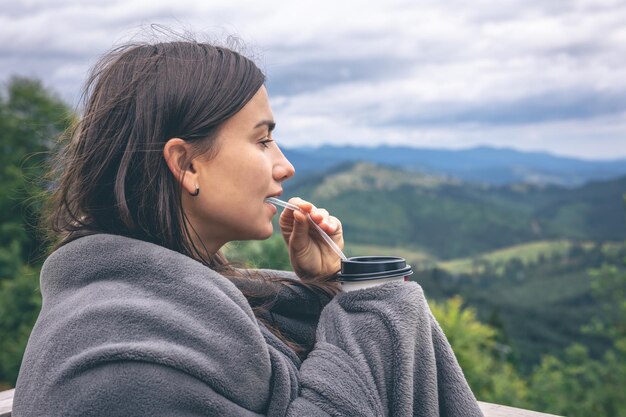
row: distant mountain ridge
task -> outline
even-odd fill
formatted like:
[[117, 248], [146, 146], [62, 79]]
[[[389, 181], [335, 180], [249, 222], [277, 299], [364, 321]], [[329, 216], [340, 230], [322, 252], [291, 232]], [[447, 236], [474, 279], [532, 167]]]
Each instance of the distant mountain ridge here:
[[321, 172], [345, 162], [365, 161], [418, 172], [448, 176], [464, 181], [498, 185], [517, 183], [527, 183], [541, 185], [552, 184], [573, 187], [581, 185], [590, 181], [611, 179], [626, 175], [626, 159], [606, 161], [593, 161], [557, 156], [540, 152], [524, 152], [505, 148], [479, 147], [463, 150], [453, 150], [418, 148], [399, 146], [360, 147], [356, 146], [332, 146], [327, 145], [319, 147], [284, 148], [284, 153], [301, 174]]

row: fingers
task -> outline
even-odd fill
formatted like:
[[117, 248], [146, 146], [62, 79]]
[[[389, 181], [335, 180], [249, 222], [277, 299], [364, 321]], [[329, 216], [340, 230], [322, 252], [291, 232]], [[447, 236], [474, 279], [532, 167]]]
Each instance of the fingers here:
[[314, 221], [320, 225], [328, 220], [330, 215], [328, 211], [322, 208], [313, 208], [311, 212], [309, 213]]
[[[296, 215], [299, 212], [289, 209], [284, 209], [281, 214], [279, 219], [279, 223], [286, 225], [292, 225], [294, 218], [297, 222], [301, 222], [305, 221], [306, 217]], [[312, 204], [301, 199], [296, 197], [295, 197], [288, 200], [289, 203], [297, 206], [306, 212], [310, 211], [313, 206]]]
[[308, 224], [307, 221], [307, 216], [301, 212], [297, 211], [293, 211], [292, 214], [296, 221], [300, 223], [303, 223]]
[[[311, 219], [321, 227], [325, 231], [329, 234], [333, 234], [341, 230], [341, 223], [337, 217], [331, 216], [327, 209], [316, 207], [311, 203], [298, 197], [292, 197], [288, 202], [297, 206], [311, 217]], [[289, 210], [284, 210], [286, 211], [282, 214], [288, 217], [285, 218], [294, 218], [299, 223], [306, 223], [308, 220], [306, 215], [301, 212]]]
[[289, 198], [288, 202], [297, 206], [301, 209], [308, 213], [313, 209], [316, 207], [313, 204], [298, 197], [294, 197], [290, 199]]
[[298, 211], [285, 209], [283, 214], [285, 214], [287, 219], [294, 218], [297, 223], [307, 223], [307, 217], [304, 213], [309, 214], [316, 207], [311, 203], [309, 202], [297, 197], [294, 197], [290, 199], [289, 198], [288, 202], [299, 207], [305, 213]]
[[322, 208], [314, 208], [310, 214], [313, 220], [325, 231], [329, 234], [333, 234], [339, 230], [341, 230], [341, 223], [337, 217], [331, 216], [327, 210]]
[[339, 219], [331, 215], [328, 219], [328, 223], [329, 227], [327, 231], [329, 234], [333, 234], [337, 232], [342, 230], [341, 227], [342, 227], [341, 223]]
[[[290, 248], [290, 250], [297, 254], [302, 254], [310, 247], [309, 226], [307, 215], [299, 211], [285, 210], [285, 212], [289, 211], [293, 217], [293, 227], [290, 234], [286, 240]], [[298, 206], [301, 207], [301, 203], [292, 201], [292, 198], [289, 202]], [[307, 209], [310, 210], [312, 205], [308, 203]]]

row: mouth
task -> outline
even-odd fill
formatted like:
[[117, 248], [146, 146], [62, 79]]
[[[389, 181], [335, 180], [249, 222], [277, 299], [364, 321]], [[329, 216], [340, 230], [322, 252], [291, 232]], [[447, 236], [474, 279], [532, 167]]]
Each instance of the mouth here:
[[265, 201], [267, 202], [263, 203], [270, 207], [272, 214], [276, 214], [277, 212], [277, 207], [273, 204], [269, 202]]
[[[269, 206], [271, 211], [272, 211], [272, 215], [276, 214], [277, 212], [277, 207], [273, 204], [267, 201], [264, 201], [265, 204]], [[282, 195], [283, 190], [282, 189], [277, 192], [269, 195], [265, 197], [266, 199], [272, 197], [276, 197], [276, 198]]]
[[280, 197], [282, 195], [283, 191], [284, 190], [280, 190], [279, 192], [266, 196], [266, 198], [273, 197]]

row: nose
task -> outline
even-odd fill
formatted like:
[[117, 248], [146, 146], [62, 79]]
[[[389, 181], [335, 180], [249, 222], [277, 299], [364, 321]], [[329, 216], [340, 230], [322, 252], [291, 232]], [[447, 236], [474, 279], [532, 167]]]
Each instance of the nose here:
[[277, 159], [273, 167], [273, 176], [275, 180], [279, 181], [283, 181], [294, 176], [295, 172], [295, 168], [284, 155], [281, 150], [277, 147], [278, 152]]

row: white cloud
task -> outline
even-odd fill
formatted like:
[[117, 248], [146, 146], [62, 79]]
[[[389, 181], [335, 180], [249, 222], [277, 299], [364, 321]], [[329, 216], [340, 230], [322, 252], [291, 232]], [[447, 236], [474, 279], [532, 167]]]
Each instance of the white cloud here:
[[356, 1], [288, 1], [254, 2], [242, 0], [223, 2], [121, 0], [24, 0], [16, 4], [6, 4], [0, 13], [0, 80], [14, 73], [38, 77], [69, 101], [75, 102], [88, 68], [101, 53], [140, 32], [140, 26], [155, 22], [197, 32], [200, 37], [223, 39], [229, 32], [241, 36], [268, 75], [283, 142], [290, 145], [318, 143], [322, 140], [355, 143], [399, 143], [429, 146], [456, 147], [489, 144], [591, 157], [626, 156], [625, 118], [626, 106], [626, 4], [620, 0], [544, 0], [476, 1], [398, 0], [376, 3]]

